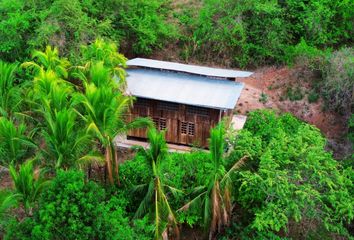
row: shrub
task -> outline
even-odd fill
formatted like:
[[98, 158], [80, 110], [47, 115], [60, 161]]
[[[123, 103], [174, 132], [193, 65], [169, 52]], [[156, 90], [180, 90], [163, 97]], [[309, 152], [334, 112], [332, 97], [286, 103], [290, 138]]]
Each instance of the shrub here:
[[313, 69], [317, 69], [319, 65], [323, 60], [323, 56], [324, 57], [326, 53], [323, 51], [315, 47], [311, 46], [308, 45], [306, 41], [302, 38], [300, 42], [298, 44], [294, 45], [288, 46], [285, 51], [284, 60], [287, 64], [292, 65], [295, 63], [299, 63]]
[[[239, 151], [247, 151], [256, 164], [255, 168], [243, 171], [237, 176], [235, 183], [239, 191], [235, 196], [248, 217], [246, 224], [252, 229], [259, 232], [278, 232], [282, 230], [287, 231], [289, 226], [293, 227], [297, 225], [306, 226], [306, 230], [301, 229], [308, 232], [325, 229], [327, 236], [332, 232], [348, 235], [345, 225], [354, 219], [353, 204], [354, 200], [351, 191], [353, 170], [349, 168], [345, 169], [337, 162], [333, 158], [330, 153], [325, 151], [325, 140], [317, 129], [300, 121], [288, 114], [278, 116], [272, 111], [256, 111], [251, 113], [243, 130], [239, 133], [235, 148]], [[261, 138], [261, 151], [258, 144], [253, 147], [257, 151], [250, 151], [249, 137]], [[311, 226], [305, 224], [310, 221], [317, 224]], [[292, 224], [288, 225], [291, 220]]]
[[350, 118], [348, 122], [348, 136], [349, 140], [353, 143], [351, 144], [354, 144], [354, 114], [351, 114]]
[[167, 23], [167, 5], [165, 0], [141, 0], [135, 1], [126, 0], [122, 1], [113, 1], [110, 6], [110, 14], [114, 14], [112, 20], [117, 34], [121, 39], [123, 49], [129, 49], [135, 54], [151, 54], [154, 48], [161, 48], [167, 39], [172, 39], [175, 35], [176, 32], [173, 25]]
[[28, 217], [20, 221], [19, 221], [14, 218], [8, 221], [6, 225], [6, 230], [4, 238], [4, 240], [30, 240], [34, 239], [37, 240], [42, 239], [46, 239], [45, 237], [41, 238], [36, 238], [32, 235], [32, 231], [33, 229], [36, 225], [36, 223], [33, 218]]
[[290, 87], [288, 87], [285, 94], [286, 94], [286, 97], [291, 101], [297, 101], [302, 99], [303, 98], [303, 94], [302, 90], [298, 87], [297, 87], [294, 89]]
[[342, 113], [346, 114], [350, 114], [352, 110], [353, 106], [354, 73], [354, 48], [344, 48], [343, 49], [336, 51], [326, 59], [326, 63], [322, 66], [323, 80], [321, 90], [327, 109], [336, 111]]
[[259, 101], [260, 102], [264, 104], [268, 102], [268, 95], [262, 92], [260, 96]]
[[309, 103], [313, 103], [317, 102], [320, 96], [317, 92], [313, 91], [311, 91], [308, 95], [308, 101]]
[[40, 200], [39, 219], [40, 224], [33, 229], [34, 232], [40, 232], [40, 231], [50, 239], [60, 238], [73, 239], [91, 239], [101, 235], [102, 218], [104, 210], [104, 206], [100, 203], [105, 199], [105, 191], [93, 182], [84, 183], [84, 173], [72, 170], [67, 172], [59, 171], [57, 175], [53, 180], [48, 189], [42, 196]]
[[[6, 239], [106, 239], [147, 239], [152, 235], [148, 230], [152, 228], [143, 221], [134, 223], [140, 226], [136, 232], [130, 225], [130, 221], [127, 217], [124, 209], [127, 203], [126, 199], [119, 197], [112, 197], [106, 202], [106, 194], [104, 189], [93, 182], [85, 182], [84, 174], [82, 172], [71, 170], [67, 172], [60, 170], [52, 181], [47, 191], [42, 194], [39, 204], [39, 208], [32, 218], [27, 218], [22, 221], [18, 222], [14, 220], [10, 223], [7, 229]], [[147, 229], [142, 232], [142, 228]]]
[[[185, 194], [181, 195], [179, 194], [170, 199], [169, 200], [172, 209], [178, 209], [184, 205], [189, 198], [189, 193], [191, 193], [195, 187], [199, 186], [204, 183], [205, 179], [207, 178], [207, 174], [212, 168], [210, 157], [206, 152], [195, 151], [191, 153], [175, 153], [169, 154], [169, 156], [162, 164], [162, 170], [164, 173], [163, 177], [164, 177], [163, 181], [174, 188], [183, 190]], [[149, 180], [150, 172], [149, 168], [143, 158], [138, 153], [134, 159], [125, 162], [119, 167], [123, 185], [127, 187], [128, 189], [138, 185], [146, 183]], [[200, 218], [196, 211], [192, 212], [178, 212], [177, 218], [181, 222], [185, 222], [191, 225], [199, 223]], [[145, 196], [141, 194], [143, 193], [136, 192], [130, 193], [129, 198], [128, 210], [134, 212], [138, 207], [137, 203]]]
[[88, 16], [79, 0], [55, 0], [52, 4], [48, 5], [48, 9], [41, 22], [35, 30], [35, 37], [29, 41], [34, 48], [40, 48], [46, 45], [53, 45], [58, 46], [61, 52], [67, 55], [71, 52], [77, 54], [80, 46], [82, 43], [86, 43], [91, 40], [100, 35], [101, 30], [98, 24], [96, 24], [97, 20]]

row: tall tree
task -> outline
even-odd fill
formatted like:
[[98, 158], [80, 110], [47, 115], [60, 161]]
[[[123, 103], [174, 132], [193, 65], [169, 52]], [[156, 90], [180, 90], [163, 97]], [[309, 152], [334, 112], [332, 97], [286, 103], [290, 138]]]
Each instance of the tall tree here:
[[204, 227], [209, 229], [209, 239], [211, 239], [215, 233], [220, 231], [222, 227], [229, 224], [232, 207], [231, 190], [231, 183], [230, 174], [243, 166], [247, 158], [246, 156], [237, 161], [227, 172], [225, 169], [224, 157], [225, 149], [225, 130], [223, 122], [222, 122], [211, 130], [211, 134], [209, 142], [209, 146], [213, 167], [212, 172], [210, 172], [209, 177], [203, 186], [196, 188], [195, 192], [197, 196], [181, 208], [180, 210], [188, 210], [190, 207], [202, 210], [201, 212], [204, 220]]
[[118, 156], [113, 145], [113, 140], [116, 135], [123, 134], [132, 129], [151, 125], [151, 120], [144, 118], [139, 118], [129, 122], [126, 121], [127, 116], [127, 112], [132, 102], [132, 98], [123, 94], [118, 90], [119, 86], [113, 78], [112, 72], [103, 65], [101, 61], [91, 65], [88, 75], [83, 77], [84, 93], [77, 95], [76, 100], [77, 103], [81, 103], [84, 107], [85, 111], [82, 115], [87, 124], [87, 131], [95, 135], [100, 142], [101, 146], [104, 150], [105, 157], [109, 181], [113, 185], [115, 176], [119, 185], [118, 168]]
[[136, 190], [147, 188], [146, 194], [139, 206], [135, 214], [135, 217], [143, 217], [147, 213], [149, 206], [153, 206], [154, 211], [155, 233], [155, 239], [160, 239], [162, 236], [165, 240], [168, 236], [168, 231], [171, 226], [174, 229], [175, 235], [179, 237], [177, 222], [166, 195], [166, 189], [170, 190], [174, 195], [179, 191], [163, 182], [163, 174], [161, 166], [161, 162], [165, 160], [168, 156], [168, 149], [163, 132], [158, 132], [154, 127], [148, 130], [148, 137], [149, 145], [148, 149], [138, 148], [140, 153], [144, 158], [150, 169], [151, 177], [149, 183], [137, 186]]

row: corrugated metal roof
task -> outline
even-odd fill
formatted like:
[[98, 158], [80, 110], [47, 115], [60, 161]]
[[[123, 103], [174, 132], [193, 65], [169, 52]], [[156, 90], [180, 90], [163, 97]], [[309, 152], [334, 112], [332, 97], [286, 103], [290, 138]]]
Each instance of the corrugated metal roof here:
[[206, 67], [194, 65], [163, 61], [149, 59], [141, 58], [135, 58], [127, 61], [127, 65], [130, 66], [143, 67], [157, 69], [162, 69], [174, 71], [190, 73], [199, 75], [215, 77], [226, 78], [248, 77], [252, 75], [252, 72], [244, 71], [231, 70], [227, 69], [215, 68]]
[[134, 96], [139, 97], [158, 100], [205, 107], [220, 109], [233, 109], [235, 106], [245, 84], [226, 80], [211, 79], [207, 77], [182, 73], [162, 71], [150, 69], [127, 69], [127, 77], [128, 93]]

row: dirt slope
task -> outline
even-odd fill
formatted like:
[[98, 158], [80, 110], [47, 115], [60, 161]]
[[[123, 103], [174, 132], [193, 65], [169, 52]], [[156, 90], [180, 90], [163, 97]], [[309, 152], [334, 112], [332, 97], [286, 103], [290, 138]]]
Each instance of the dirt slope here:
[[[315, 103], [309, 103], [307, 99], [307, 94], [310, 90], [309, 82], [311, 81], [311, 73], [306, 73], [303, 69], [295, 67], [295, 68], [282, 67], [278, 68], [274, 67], [264, 67], [266, 68], [257, 69], [250, 78], [239, 79], [237, 80], [245, 83], [245, 87], [238, 102], [237, 111], [243, 114], [255, 109], [270, 108], [279, 110], [282, 112], [289, 112], [301, 119], [319, 128], [327, 138], [341, 138], [345, 132], [345, 124], [344, 120], [340, 115], [322, 110], [323, 106], [321, 100]], [[301, 100], [296, 101], [292, 101], [285, 99], [286, 95], [286, 89], [289, 87], [296, 88], [300, 88], [304, 96]], [[265, 103], [259, 102], [262, 92], [267, 95], [268, 101]]]

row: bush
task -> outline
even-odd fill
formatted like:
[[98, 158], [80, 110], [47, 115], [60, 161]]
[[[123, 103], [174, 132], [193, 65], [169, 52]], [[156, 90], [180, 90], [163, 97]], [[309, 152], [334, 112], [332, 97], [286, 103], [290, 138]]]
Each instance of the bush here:
[[84, 43], [86, 43], [95, 39], [95, 37], [100, 36], [101, 30], [96, 23], [96, 19], [89, 17], [82, 7], [82, 4], [77, 0], [56, 0], [49, 6], [45, 17], [38, 27], [35, 31], [36, 33], [34, 38], [30, 42], [33, 48], [41, 48], [46, 45], [53, 45], [58, 47], [62, 53], [69, 55], [70, 51], [73, 54], [78, 54], [79, 47]]
[[39, 224], [33, 230], [34, 233], [40, 232], [49, 239], [58, 239], [62, 238], [71, 239], [90, 239], [95, 238], [102, 234], [104, 206], [100, 203], [105, 200], [105, 191], [93, 182], [85, 183], [83, 172], [73, 171], [59, 171], [57, 175], [53, 180], [47, 191], [43, 194], [40, 200], [39, 219]]
[[348, 122], [348, 137], [352, 144], [354, 145], [354, 114], [351, 114], [350, 118]]
[[287, 64], [292, 65], [295, 63], [299, 63], [313, 69], [318, 69], [319, 65], [323, 60], [323, 58], [327, 53], [315, 47], [311, 46], [308, 45], [306, 41], [302, 38], [300, 42], [298, 44], [294, 45], [288, 46], [285, 51], [284, 60]]
[[353, 100], [354, 78], [354, 48], [343, 48], [343, 49], [336, 51], [326, 59], [326, 61], [322, 68], [323, 78], [322, 86], [321, 90], [325, 103], [327, 109], [336, 111], [345, 114], [350, 114], [353, 110]]
[[[39, 208], [33, 218], [27, 218], [22, 222], [12, 221], [9, 225], [7, 229], [6, 239], [100, 239], [146, 239], [152, 234], [147, 230], [152, 229], [144, 222], [135, 223], [140, 226], [139, 232], [135, 231], [130, 225], [130, 221], [127, 217], [124, 209], [127, 202], [125, 198], [111, 197], [107, 202], [105, 190], [93, 182], [85, 182], [84, 174], [79, 171], [69, 170], [71, 171], [59, 171], [56, 176], [52, 181], [47, 191], [42, 194], [39, 204]], [[144, 232], [140, 228], [148, 229]]]
[[313, 91], [311, 91], [308, 95], [308, 101], [309, 103], [313, 103], [317, 102], [320, 96], [317, 92]]
[[303, 98], [303, 94], [301, 89], [298, 87], [294, 88], [294, 89], [290, 87], [288, 87], [285, 94], [286, 94], [286, 97], [291, 101], [297, 101], [302, 99]]
[[[235, 196], [243, 209], [242, 213], [248, 216], [245, 224], [255, 231], [262, 232], [270, 232], [289, 231], [288, 227], [302, 226], [301, 230], [309, 233], [318, 230], [324, 231], [328, 237], [331, 232], [348, 235], [345, 225], [354, 219], [353, 205], [354, 199], [351, 191], [353, 170], [349, 168], [344, 168], [333, 159], [332, 155], [324, 150], [326, 142], [319, 130], [298, 120], [294, 117], [288, 114], [278, 116], [272, 111], [255, 111], [250, 114], [244, 128], [239, 135], [234, 147], [236, 152], [248, 152], [256, 167], [240, 172], [235, 179], [235, 185], [239, 191]], [[257, 138], [261, 140], [261, 144], [252, 144], [252, 152], [249, 143], [251, 138]], [[305, 224], [310, 221], [316, 223], [313, 227]]]
[[262, 92], [260, 98], [259, 97], [259, 102], [263, 103], [264, 104], [268, 102], [268, 95]]
[[[166, 161], [162, 162], [162, 172], [164, 172], [164, 177], [163, 181], [167, 184], [179, 190], [183, 190], [184, 194], [172, 196], [174, 197], [169, 200], [172, 209], [180, 209], [189, 199], [189, 194], [193, 191], [195, 187], [202, 185], [207, 177], [207, 175], [212, 167], [209, 154], [199, 151], [195, 151], [191, 153], [172, 153]], [[139, 154], [133, 159], [125, 162], [120, 166], [120, 171], [122, 182], [128, 189], [138, 185], [147, 183], [150, 175], [148, 166]], [[201, 219], [198, 213], [190, 211], [186, 212], [183, 211], [178, 213], [177, 217], [180, 222], [185, 222], [191, 225], [198, 223], [199, 225]], [[129, 195], [129, 201], [128, 208], [130, 212], [135, 212], [138, 206], [137, 204], [145, 196], [138, 192], [134, 192]]]
[[171, 39], [176, 35], [176, 31], [173, 25], [167, 23], [167, 4], [165, 0], [139, 0], [135, 1], [125, 0], [123, 1], [115, 1], [111, 3], [108, 9], [108, 14], [112, 15], [112, 22], [114, 26], [114, 30], [122, 41], [121, 45], [123, 49], [129, 50], [136, 54], [151, 54], [154, 49], [162, 47], [166, 40]]
[[274, 1], [244, 0], [228, 1], [206, 0], [201, 7], [199, 16], [193, 22], [186, 13], [187, 21], [183, 17], [180, 24], [191, 25], [193, 34], [186, 43], [198, 55], [200, 59], [220, 63], [226, 65], [235, 65], [243, 67], [249, 65], [260, 65], [268, 63], [291, 63], [300, 58], [310, 62], [321, 57], [322, 53], [321, 49], [343, 45], [352, 40], [353, 30], [353, 10], [354, 5], [351, 1], [343, 2], [326, 0], [314, 1], [296, 0]]

